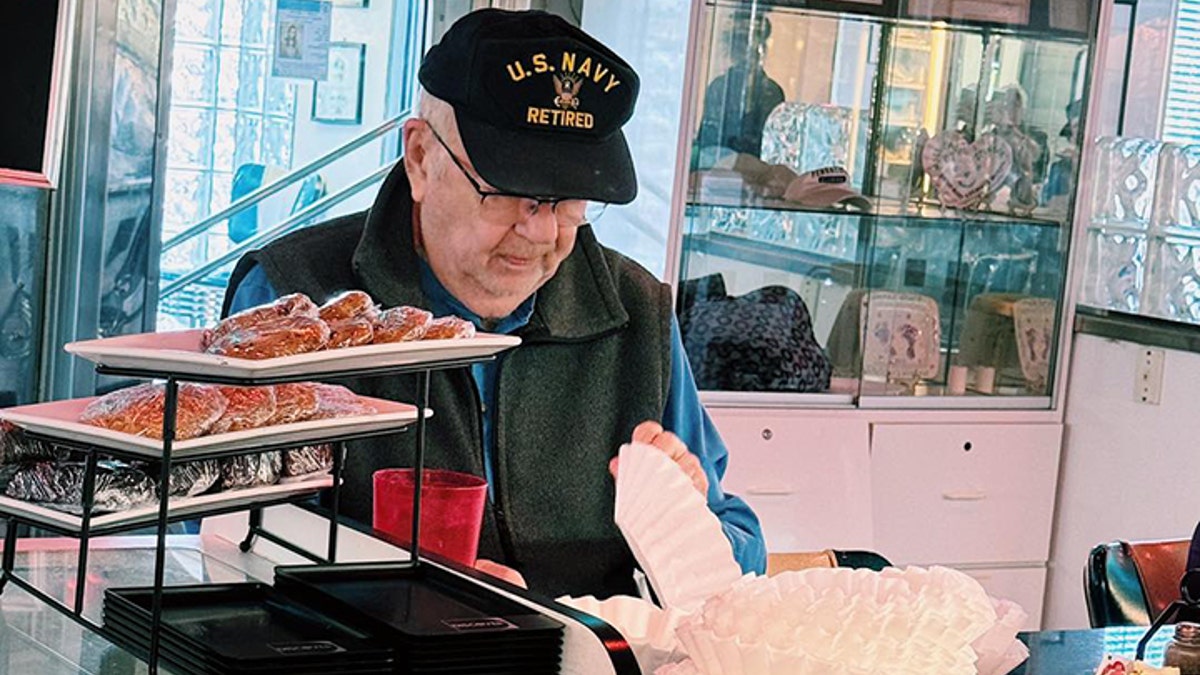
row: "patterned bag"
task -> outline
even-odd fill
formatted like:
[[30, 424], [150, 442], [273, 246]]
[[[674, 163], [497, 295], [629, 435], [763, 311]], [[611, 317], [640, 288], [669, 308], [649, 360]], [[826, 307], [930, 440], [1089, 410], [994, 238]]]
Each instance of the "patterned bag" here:
[[829, 360], [815, 338], [810, 314], [801, 296], [789, 288], [781, 286], [768, 286], [737, 297], [715, 297], [701, 293], [690, 297], [681, 291], [680, 323], [685, 347], [699, 390], [821, 392], [829, 389], [832, 368]]

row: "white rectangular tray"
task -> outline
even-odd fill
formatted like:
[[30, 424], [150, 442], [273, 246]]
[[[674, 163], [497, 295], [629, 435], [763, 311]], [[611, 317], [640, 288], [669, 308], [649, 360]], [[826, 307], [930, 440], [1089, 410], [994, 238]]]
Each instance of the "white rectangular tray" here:
[[463, 359], [487, 357], [520, 344], [521, 339], [515, 336], [481, 333], [472, 338], [418, 341], [365, 345], [259, 360], [242, 359], [203, 353], [200, 346], [203, 329], [184, 331], [140, 334], [68, 343], [64, 348], [68, 352], [107, 367], [148, 370], [185, 375], [263, 378], [298, 375], [311, 375], [352, 370], [435, 363]]
[[[342, 435], [403, 428], [417, 419], [416, 406], [368, 397], [359, 397], [378, 411], [374, 414], [305, 421], [231, 432], [179, 441], [173, 445], [172, 459], [181, 459], [209, 452], [252, 448], [280, 443], [313, 444]], [[0, 409], [0, 418], [33, 432], [57, 438], [122, 450], [150, 458], [162, 457], [162, 443], [160, 439], [138, 436], [78, 422], [79, 415], [96, 396]]]
[[[169, 510], [172, 515], [185, 515], [203, 512], [210, 509], [227, 508], [284, 498], [318, 491], [332, 485], [332, 475], [319, 473], [293, 482], [225, 491], [191, 497], [172, 498], [169, 503]], [[0, 514], [16, 514], [30, 521], [62, 527], [78, 533], [82, 527], [82, 517], [5, 496], [0, 496]], [[153, 523], [157, 517], [159, 505], [157, 500], [144, 505], [124, 511], [94, 516], [91, 521], [91, 529], [104, 528], [141, 522]]]

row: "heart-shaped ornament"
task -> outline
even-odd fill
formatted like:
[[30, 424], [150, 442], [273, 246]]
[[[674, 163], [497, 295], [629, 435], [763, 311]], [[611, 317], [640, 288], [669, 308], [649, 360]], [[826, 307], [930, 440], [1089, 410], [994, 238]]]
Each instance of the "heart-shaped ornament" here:
[[1013, 159], [1012, 149], [1006, 141], [991, 133], [981, 134], [974, 142], [970, 142], [957, 130], [947, 130], [931, 138], [926, 144], [922, 153], [922, 162], [943, 206], [954, 208], [975, 208], [1002, 186], [1011, 168]]

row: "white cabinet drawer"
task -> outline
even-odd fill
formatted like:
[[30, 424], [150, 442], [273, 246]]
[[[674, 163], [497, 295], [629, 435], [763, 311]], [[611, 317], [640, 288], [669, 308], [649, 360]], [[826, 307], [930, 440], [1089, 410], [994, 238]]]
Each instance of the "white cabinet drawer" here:
[[1021, 606], [1029, 616], [1022, 630], [1040, 630], [1047, 571], [1044, 566], [1025, 568], [971, 568], [960, 570], [976, 579], [992, 597], [1010, 600]]
[[1048, 557], [1062, 430], [1061, 425], [909, 425], [889, 424], [872, 427], [871, 460], [875, 549], [896, 564], [958, 564], [1044, 562]]
[[809, 551], [830, 548], [871, 548], [872, 540], [870, 495], [869, 428], [866, 422], [799, 417], [786, 411], [768, 412], [739, 409], [709, 409], [710, 414], [731, 453], [723, 487], [746, 500], [760, 518], [769, 552]]

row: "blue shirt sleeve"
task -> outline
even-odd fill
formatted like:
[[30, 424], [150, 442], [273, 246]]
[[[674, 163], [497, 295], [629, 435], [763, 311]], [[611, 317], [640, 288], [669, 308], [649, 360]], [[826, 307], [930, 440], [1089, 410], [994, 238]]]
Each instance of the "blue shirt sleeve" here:
[[255, 265], [242, 279], [236, 290], [231, 304], [230, 313], [235, 313], [245, 309], [274, 301], [279, 295], [272, 286], [261, 266]]
[[720, 484], [728, 463], [728, 450], [700, 401], [697, 387], [686, 357], [678, 322], [672, 317], [672, 348], [670, 384], [663, 422], [664, 429], [675, 433], [699, 459], [708, 477], [709, 489], [707, 499], [709, 507], [718, 517], [725, 533], [731, 542], [734, 555], [744, 572], [764, 573], [766, 568], [766, 549], [759, 521], [749, 506], [739, 497], [724, 492]]

